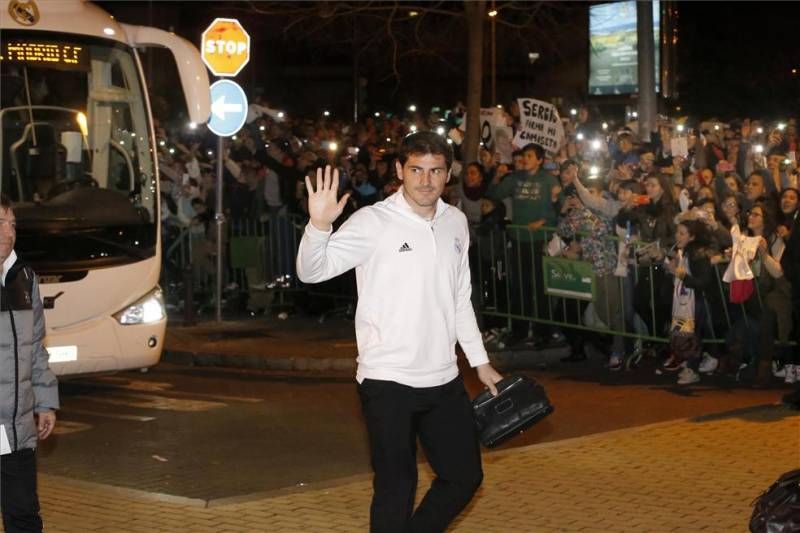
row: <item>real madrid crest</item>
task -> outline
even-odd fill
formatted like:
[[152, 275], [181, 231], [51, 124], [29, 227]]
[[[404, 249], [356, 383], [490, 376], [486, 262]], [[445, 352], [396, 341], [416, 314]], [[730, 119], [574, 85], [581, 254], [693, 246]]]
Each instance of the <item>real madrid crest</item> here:
[[38, 6], [34, 0], [10, 0], [8, 7], [8, 11], [11, 18], [21, 25], [26, 26], [33, 26], [39, 21], [40, 15]]

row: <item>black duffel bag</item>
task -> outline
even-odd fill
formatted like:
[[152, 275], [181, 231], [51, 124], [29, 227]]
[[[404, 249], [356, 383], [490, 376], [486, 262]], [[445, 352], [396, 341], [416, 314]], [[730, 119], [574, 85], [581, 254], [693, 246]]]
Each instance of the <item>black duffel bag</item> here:
[[749, 525], [751, 533], [793, 533], [800, 532], [800, 468], [785, 473], [768, 489], [755, 500], [753, 504], [754, 508]]
[[473, 410], [480, 441], [486, 447], [495, 447], [528, 428], [553, 412], [554, 408], [547, 397], [543, 387], [536, 381], [523, 375], [512, 375], [495, 384], [498, 391], [497, 396], [492, 396], [490, 391], [484, 391], [473, 400]]

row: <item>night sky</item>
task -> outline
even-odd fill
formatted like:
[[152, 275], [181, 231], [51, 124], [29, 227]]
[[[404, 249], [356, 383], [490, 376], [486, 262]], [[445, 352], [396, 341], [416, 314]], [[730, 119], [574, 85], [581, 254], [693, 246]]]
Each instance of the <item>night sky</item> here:
[[681, 41], [679, 48], [681, 98], [690, 110], [706, 115], [719, 114], [740, 114], [742, 109], [754, 114], [765, 114], [777, 119], [789, 113], [796, 115], [800, 109], [800, 74], [792, 74], [793, 67], [800, 73], [800, 2], [679, 2]]
[[[678, 101], [669, 103], [697, 115], [727, 118], [744, 114], [780, 118], [800, 110], [800, 74], [792, 74], [792, 68], [800, 69], [800, 2], [679, 2]], [[346, 116], [352, 100], [352, 52], [342, 40], [327, 46], [319, 42], [288, 40], [280, 33], [280, 21], [248, 12], [246, 2], [209, 3], [207, 10], [199, 9], [200, 2], [97, 2], [122, 21], [171, 29], [196, 43], [200, 33], [215, 16], [239, 17], [254, 39], [253, 59], [236, 80], [249, 89], [259, 87], [268, 99], [296, 113], [312, 114], [329, 107]], [[569, 102], [585, 101], [588, 42], [587, 4], [572, 3], [564, 16], [569, 18], [553, 30], [559, 53], [550, 52], [542, 43], [530, 46], [545, 49], [544, 59], [531, 69], [512, 56], [498, 58], [498, 100], [506, 101], [521, 96], [548, 98], [561, 95]], [[455, 41], [446, 63], [430, 57], [417, 57], [407, 63], [402, 82], [385, 78], [380, 62], [361, 64], [360, 73], [368, 79], [368, 102], [372, 108], [402, 107], [411, 100], [423, 106], [450, 105], [464, 98], [466, 41]], [[504, 33], [498, 33], [498, 50], [506, 54], [523, 54], [517, 42], [503, 43]], [[163, 68], [157, 68], [151, 81], [156, 89], [170, 83]], [[623, 97], [595, 102], [601, 105], [632, 103]], [[488, 93], [488, 83], [484, 84], [484, 95]]]

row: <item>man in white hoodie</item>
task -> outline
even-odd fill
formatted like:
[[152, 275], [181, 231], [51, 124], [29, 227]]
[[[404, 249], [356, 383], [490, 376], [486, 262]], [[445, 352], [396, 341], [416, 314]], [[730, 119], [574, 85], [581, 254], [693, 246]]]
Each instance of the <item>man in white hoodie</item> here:
[[[402, 142], [396, 167], [403, 184], [399, 191], [382, 202], [358, 210], [333, 234], [332, 223], [341, 214], [348, 197], [337, 198], [338, 172], [318, 169], [315, 188], [307, 176], [310, 220], [298, 250], [297, 271], [300, 280], [307, 283], [322, 282], [355, 267], [359, 297], [355, 323], [359, 356], [356, 378], [369, 437], [374, 478], [374, 493], [371, 509], [371, 532], [442, 531], [466, 507], [482, 480], [481, 462], [470, 402], [457, 368], [455, 345], [458, 341], [481, 382], [495, 394], [500, 375], [490, 366], [470, 300], [471, 291], [468, 258], [469, 237], [467, 221], [462, 212], [439, 199], [450, 177], [453, 152], [443, 138], [429, 131], [408, 135]], [[417, 509], [413, 509], [417, 480], [416, 443], [417, 436], [437, 477]]]

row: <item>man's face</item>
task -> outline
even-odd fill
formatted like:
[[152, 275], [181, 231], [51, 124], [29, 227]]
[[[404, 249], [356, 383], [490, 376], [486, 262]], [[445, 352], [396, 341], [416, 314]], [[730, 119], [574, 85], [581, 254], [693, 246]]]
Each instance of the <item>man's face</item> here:
[[5, 261], [14, 249], [16, 236], [16, 221], [15, 216], [12, 210], [0, 208], [0, 263]]
[[753, 174], [748, 178], [745, 189], [746, 196], [750, 201], [755, 200], [761, 196], [763, 196], [765, 192], [765, 189], [762, 177], [757, 174]]
[[619, 148], [621, 152], [626, 153], [630, 151], [633, 147], [633, 142], [632, 144], [631, 140], [626, 137], [619, 140]]
[[440, 154], [410, 154], [404, 165], [396, 162], [397, 175], [402, 181], [406, 199], [414, 210], [418, 208], [429, 208], [434, 206], [441, 195], [450, 178], [450, 173], [447, 168], [445, 156]]
[[522, 168], [525, 170], [534, 172], [538, 170], [541, 165], [542, 161], [538, 157], [535, 150], [525, 150], [522, 155]]

